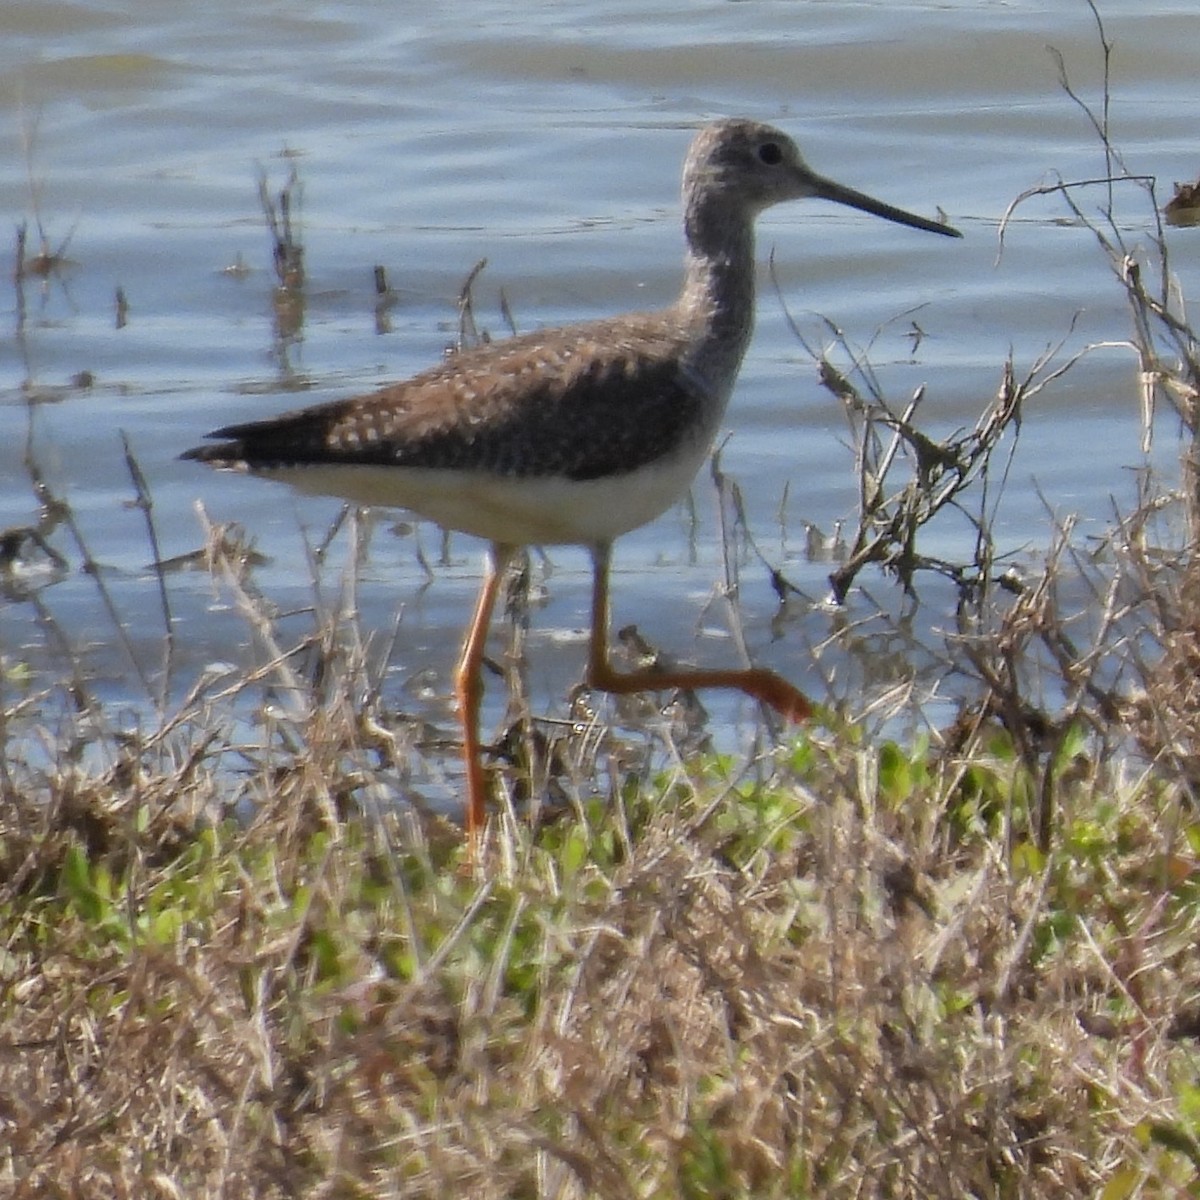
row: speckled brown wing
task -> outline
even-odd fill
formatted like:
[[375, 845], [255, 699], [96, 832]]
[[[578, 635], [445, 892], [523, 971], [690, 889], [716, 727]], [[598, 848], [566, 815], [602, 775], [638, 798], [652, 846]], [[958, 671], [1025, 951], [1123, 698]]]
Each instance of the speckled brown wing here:
[[227, 441], [190, 450], [182, 457], [254, 468], [319, 463], [406, 466], [477, 471], [512, 477], [560, 476], [580, 481], [625, 473], [672, 452], [702, 431], [704, 398], [678, 366], [687, 340], [662, 316], [651, 314], [531, 333], [466, 351], [410, 379], [378, 391], [255, 422], [224, 427], [209, 435]]

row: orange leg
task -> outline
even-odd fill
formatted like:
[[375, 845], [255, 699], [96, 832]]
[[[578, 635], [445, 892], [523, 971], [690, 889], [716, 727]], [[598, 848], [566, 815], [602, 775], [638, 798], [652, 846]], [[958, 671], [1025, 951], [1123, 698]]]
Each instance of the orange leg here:
[[789, 721], [802, 721], [812, 716], [812, 705], [804, 695], [780, 676], [763, 668], [718, 670], [688, 669], [665, 671], [656, 669], [619, 673], [611, 667], [608, 655], [609, 606], [608, 601], [609, 546], [593, 547], [593, 608], [588, 670], [588, 685], [610, 693], [623, 694], [670, 689], [730, 688], [739, 690], [774, 709]]
[[497, 596], [507, 567], [516, 553], [516, 547], [495, 543], [491, 547], [485, 576], [455, 675], [455, 691], [463, 737], [463, 752], [467, 781], [466, 826], [468, 840], [473, 848], [481, 837], [485, 821], [486, 783], [481, 756], [479, 732], [479, 715], [483, 692], [481, 670], [489, 628]]

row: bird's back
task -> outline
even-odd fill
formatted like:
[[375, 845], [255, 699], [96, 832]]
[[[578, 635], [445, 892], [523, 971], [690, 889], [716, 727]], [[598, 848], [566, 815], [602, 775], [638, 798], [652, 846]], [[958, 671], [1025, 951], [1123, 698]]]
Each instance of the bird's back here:
[[366, 394], [215, 431], [219, 443], [190, 450], [184, 457], [251, 470], [311, 465], [369, 465], [467, 471], [511, 477], [555, 476], [582, 481], [631, 472], [714, 433], [705, 411], [713, 405], [704, 383], [687, 369], [689, 339], [669, 310], [659, 313], [637, 314], [525, 334], [466, 350], [409, 379]]

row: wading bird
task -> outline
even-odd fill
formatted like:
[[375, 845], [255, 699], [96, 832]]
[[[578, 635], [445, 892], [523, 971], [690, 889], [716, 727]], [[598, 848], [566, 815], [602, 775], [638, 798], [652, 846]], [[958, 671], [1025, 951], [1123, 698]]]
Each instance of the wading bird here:
[[777, 202], [807, 198], [831, 200], [915, 228], [958, 238], [959, 231], [893, 207], [813, 173], [788, 135], [765, 124], [732, 118], [711, 123], [697, 133], [685, 161], [682, 185], [685, 267], [682, 292], [670, 307], [542, 330], [470, 348], [405, 381], [366, 394], [212, 432], [218, 443], [188, 450], [182, 457], [286, 481], [306, 492], [333, 495], [360, 505], [397, 506], [490, 542], [489, 562], [455, 677], [466, 774], [466, 828], [472, 841], [483, 831], [486, 794], [479, 730], [484, 645], [502, 576], [519, 548], [533, 544], [576, 544], [589, 548], [593, 562], [592, 613], [586, 682], [593, 688], [619, 694], [675, 688], [737, 688], [792, 720], [805, 719], [812, 709], [804, 695], [780, 676], [763, 668], [616, 671], [609, 662], [609, 559], [615, 538], [657, 517], [684, 495], [713, 445], [752, 332], [754, 313], [754, 220]]

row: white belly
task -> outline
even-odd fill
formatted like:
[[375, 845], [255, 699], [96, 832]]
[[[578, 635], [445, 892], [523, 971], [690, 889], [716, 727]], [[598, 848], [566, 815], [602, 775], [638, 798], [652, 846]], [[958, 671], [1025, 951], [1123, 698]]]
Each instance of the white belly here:
[[359, 465], [305, 465], [255, 470], [255, 475], [285, 482], [303, 493], [338, 497], [359, 505], [403, 508], [455, 530], [497, 542], [519, 545], [587, 544], [606, 543], [656, 518], [685, 495], [707, 454], [708, 444], [701, 440], [689, 451], [618, 476], [576, 482], [560, 477], [511, 477], [459, 470]]

